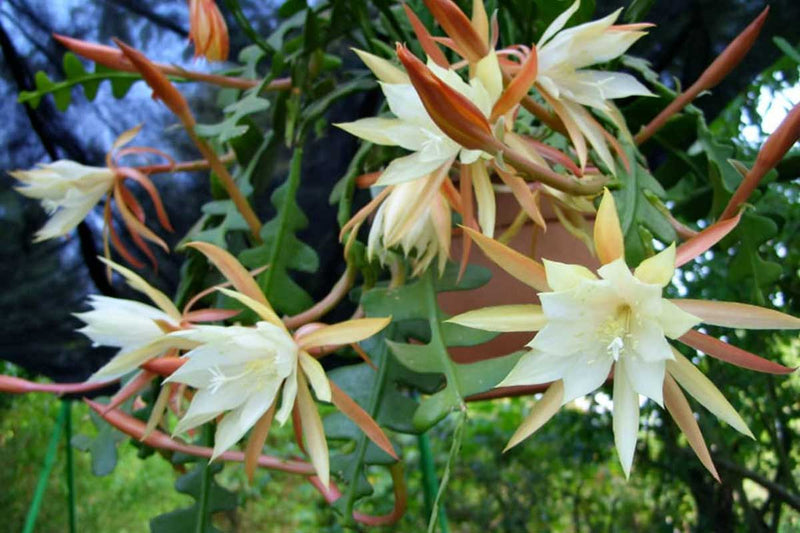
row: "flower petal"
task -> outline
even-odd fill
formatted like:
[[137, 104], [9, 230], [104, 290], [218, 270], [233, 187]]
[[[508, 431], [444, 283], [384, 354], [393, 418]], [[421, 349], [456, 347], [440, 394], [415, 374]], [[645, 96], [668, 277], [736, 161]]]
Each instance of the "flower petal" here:
[[800, 319], [774, 310], [752, 305], [738, 303], [687, 299], [676, 299], [670, 301], [685, 312], [695, 315], [705, 324], [734, 328], [753, 329], [800, 329]]
[[732, 427], [741, 433], [751, 438], [755, 438], [745, 422], [716, 386], [686, 358], [676, 350], [674, 350], [675, 359], [667, 362], [667, 371], [687, 392], [718, 418], [726, 422]]
[[286, 331], [286, 328], [282, 321], [268, 303], [265, 304], [239, 292], [220, 287], [216, 289], [223, 294], [240, 302], [252, 310], [261, 318], [269, 323], [274, 325]]
[[740, 367], [771, 374], [789, 374], [795, 371], [795, 368], [789, 368], [756, 355], [695, 330], [692, 330], [680, 337], [679, 340], [690, 347], [700, 350], [713, 357]]
[[544, 267], [534, 260], [478, 232], [466, 227], [462, 227], [490, 259], [515, 278], [539, 291], [549, 291]]
[[302, 424], [305, 445], [318, 477], [324, 486], [328, 489], [330, 478], [329, 457], [328, 448], [321, 419], [310, 393], [303, 373], [298, 373], [297, 407]]
[[576, 0], [570, 7], [555, 18], [542, 35], [537, 45], [538, 49], [542, 47], [554, 36], [560, 31], [561, 31], [568, 21], [580, 7], [580, 0]]
[[427, 158], [425, 153], [420, 151], [409, 155], [394, 159], [381, 174], [375, 185], [378, 186], [397, 184], [417, 179], [428, 175], [438, 168], [451, 158], [455, 153], [454, 149], [452, 153], [444, 152], [440, 158]]
[[267, 386], [251, 396], [242, 404], [225, 415], [219, 423], [216, 429], [213, 454], [210, 460], [213, 460], [240, 440], [258, 421], [270, 408], [274, 403], [277, 392], [278, 382], [269, 382]]
[[392, 84], [410, 84], [408, 77], [402, 70], [389, 61], [385, 59], [362, 50], [353, 48], [352, 50], [357, 54], [362, 61], [373, 73], [381, 82]]
[[515, 446], [520, 442], [532, 434], [552, 418], [561, 406], [564, 388], [562, 381], [556, 381], [547, 390], [539, 401], [537, 401], [530, 413], [520, 425], [509, 441], [504, 450], [504, 452]]
[[396, 460], [397, 456], [392, 445], [388, 438], [374, 419], [340, 388], [335, 383], [331, 383], [332, 397], [332, 401], [336, 407], [359, 427], [371, 441]]
[[391, 146], [399, 146], [408, 150], [417, 151], [423, 149], [425, 138], [424, 132], [420, 127], [398, 119], [375, 117], [370, 117], [351, 122], [333, 124], [355, 136], [378, 145]]
[[260, 303], [269, 306], [265, 296], [252, 276], [239, 262], [235, 257], [225, 250], [212, 244], [199, 241], [194, 241], [186, 244], [186, 246], [197, 250], [204, 254], [208, 260], [212, 262], [223, 275], [239, 292]]
[[570, 357], [561, 357], [531, 349], [523, 355], [506, 377], [496, 387], [504, 387], [542, 384], [561, 379], [566, 369], [575, 359]]
[[624, 258], [624, 240], [613, 195], [605, 188], [595, 221], [594, 236], [595, 245], [598, 257], [603, 264], [607, 264], [619, 258]]
[[541, 306], [530, 304], [520, 304], [516, 305], [503, 305], [483, 308], [466, 312], [450, 318], [445, 321], [472, 328], [501, 332], [518, 332], [537, 331], [543, 328], [547, 323], [547, 318], [542, 311]]
[[665, 405], [670, 414], [686, 437], [690, 445], [701, 462], [719, 483], [720, 479], [710, 455], [697, 422], [685, 397], [671, 376], [667, 375], [664, 384], [664, 393]]
[[636, 357], [628, 357], [625, 357], [624, 371], [627, 372], [627, 377], [636, 392], [656, 402], [659, 406], [663, 407], [663, 388], [666, 364], [666, 360], [646, 361]]
[[683, 335], [703, 321], [698, 317], [688, 313], [672, 302], [678, 302], [679, 300], [669, 301], [671, 300], [661, 299], [661, 312], [658, 321], [666, 336], [673, 339], [677, 339]]
[[734, 217], [718, 221], [683, 243], [677, 249], [675, 266], [679, 267], [691, 261], [715, 245], [736, 227], [741, 217], [741, 212]]
[[649, 284], [656, 284], [664, 287], [668, 285], [672, 279], [675, 268], [675, 262], [676, 248], [674, 242], [671, 245], [657, 254], [642, 261], [634, 272], [634, 276], [642, 282]]
[[391, 317], [385, 317], [383, 318], [367, 318], [350, 320], [332, 325], [323, 327], [316, 329], [305, 335], [298, 338], [298, 343], [302, 349], [306, 349], [325, 346], [343, 345], [361, 341], [379, 332], [391, 322]]
[[494, 234], [496, 219], [496, 204], [494, 192], [485, 164], [481, 161], [478, 161], [470, 166], [473, 186], [478, 209], [478, 220], [482, 233], [491, 239]]
[[625, 361], [624, 357], [618, 361], [615, 366], [613, 397], [613, 427], [615, 444], [625, 476], [629, 478], [635, 452], [639, 423], [639, 398], [628, 379], [628, 372], [624, 369]]
[[586, 280], [597, 281], [597, 277], [590, 270], [585, 267], [580, 265], [568, 264], [543, 259], [548, 284], [554, 292], [565, 291], [572, 289], [576, 287]]
[[604, 354], [586, 354], [577, 359], [573, 358], [572, 362], [566, 366], [563, 374], [564, 392], [562, 402], [565, 404], [577, 398], [582, 397], [598, 389], [607, 379], [613, 362], [612, 358]]
[[300, 365], [316, 395], [320, 401], [331, 402], [331, 388], [330, 383], [321, 364], [314, 358], [305, 352], [301, 352], [299, 359]]

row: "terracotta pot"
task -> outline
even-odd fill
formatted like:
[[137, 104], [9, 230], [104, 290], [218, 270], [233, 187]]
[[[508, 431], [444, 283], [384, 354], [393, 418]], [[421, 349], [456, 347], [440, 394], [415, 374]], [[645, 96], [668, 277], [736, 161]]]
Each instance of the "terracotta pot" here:
[[[456, 314], [483, 307], [510, 304], [539, 303], [535, 290], [508, 274], [487, 258], [473, 242], [469, 262], [489, 268], [492, 272], [492, 279], [487, 285], [474, 290], [443, 293], [439, 296], [440, 305], [447, 313]], [[511, 247], [529, 256], [535, 238], [534, 257], [540, 261], [542, 257], [561, 262], [585, 265], [591, 269], [597, 268], [600, 264], [583, 243], [568, 233], [548, 206], [543, 205], [543, 214], [547, 222], [547, 230], [543, 232], [529, 221], [510, 242]], [[457, 362], [472, 362], [500, 356], [522, 349], [533, 337], [533, 333], [504, 333], [487, 343], [473, 347], [453, 347], [450, 352]], [[497, 227], [495, 235], [500, 235], [511, 223], [520, 209], [511, 194], [499, 194], [497, 200]], [[460, 260], [463, 241], [461, 235], [454, 235], [451, 250], [453, 260]]]

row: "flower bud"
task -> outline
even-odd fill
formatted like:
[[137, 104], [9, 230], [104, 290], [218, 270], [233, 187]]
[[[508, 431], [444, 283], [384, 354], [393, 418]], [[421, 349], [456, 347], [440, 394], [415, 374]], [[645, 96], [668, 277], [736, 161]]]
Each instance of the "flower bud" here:
[[214, 0], [190, 0], [190, 39], [195, 45], [195, 57], [203, 56], [210, 61], [223, 61], [227, 59], [229, 51], [229, 37], [226, 23]]
[[452, 0], [425, 0], [426, 5], [431, 13], [447, 34], [456, 44], [470, 62], [477, 62], [489, 53], [488, 45], [475, 28], [470, 20]]

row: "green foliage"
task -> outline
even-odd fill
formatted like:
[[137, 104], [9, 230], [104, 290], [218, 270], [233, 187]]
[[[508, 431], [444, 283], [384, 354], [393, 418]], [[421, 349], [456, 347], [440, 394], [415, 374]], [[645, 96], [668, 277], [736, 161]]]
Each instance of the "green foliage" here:
[[36, 90], [30, 91], [21, 91], [18, 97], [18, 102], [27, 103], [34, 109], [38, 107], [43, 97], [52, 93], [58, 111], [66, 111], [72, 102], [72, 89], [77, 86], [81, 86], [87, 99], [92, 102], [95, 98], [101, 83], [106, 80], [110, 81], [112, 94], [116, 99], [121, 99], [127, 94], [134, 82], [141, 78], [138, 74], [113, 70], [97, 63], [93, 72], [86, 71], [81, 61], [72, 52], [66, 52], [63, 57], [63, 68], [66, 80], [58, 82], [54, 81], [43, 71], [36, 72], [35, 79]]
[[296, 196], [300, 181], [302, 158], [302, 148], [297, 148], [293, 156], [290, 173], [286, 182], [274, 191], [271, 201], [277, 210], [276, 216], [263, 226], [261, 233], [263, 244], [240, 253], [240, 259], [244, 265], [254, 268], [268, 264], [268, 269], [257, 278], [261, 288], [279, 312], [290, 314], [297, 314], [314, 303], [306, 291], [291, 278], [288, 270], [293, 270], [312, 273], [318, 269], [319, 260], [315, 250], [298, 239], [295, 233], [308, 225], [308, 220], [296, 201]]
[[102, 477], [110, 474], [116, 467], [118, 459], [117, 445], [126, 437], [107, 423], [94, 411], [89, 412], [92, 423], [96, 429], [96, 434], [93, 438], [84, 433], [75, 434], [70, 442], [72, 446], [84, 452], [89, 452], [91, 456], [93, 475]]
[[[175, 489], [180, 493], [189, 495], [197, 501], [190, 507], [178, 509], [153, 518], [150, 522], [150, 533], [220, 533], [220, 530], [212, 525], [210, 517], [213, 513], [235, 509], [237, 505], [237, 497], [235, 493], [229, 491], [217, 484], [214, 478], [223, 468], [219, 463], [209, 464], [204, 460], [200, 460], [195, 468], [178, 479], [175, 484]], [[205, 528], [200, 527], [199, 522], [201, 518], [205, 524]], [[202, 512], [206, 512], [206, 517], [202, 518]], [[203, 498], [207, 498], [207, 504], [204, 504]]]

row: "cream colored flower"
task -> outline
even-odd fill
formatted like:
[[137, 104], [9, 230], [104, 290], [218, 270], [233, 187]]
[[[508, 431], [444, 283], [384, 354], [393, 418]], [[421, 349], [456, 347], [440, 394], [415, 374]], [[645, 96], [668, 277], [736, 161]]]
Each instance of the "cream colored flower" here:
[[651, 96], [651, 92], [630, 74], [589, 69], [591, 65], [608, 62], [620, 56], [637, 40], [646, 34], [643, 30], [650, 24], [637, 24], [621, 26], [614, 26], [621, 9], [599, 20], [586, 23], [564, 30], [564, 26], [580, 6], [580, 0], [576, 0], [572, 6], [554, 20], [544, 33], [536, 47], [538, 58], [537, 86], [564, 123], [577, 152], [582, 166], [586, 164], [587, 157], [586, 138], [603, 162], [614, 172], [614, 161], [606, 143], [602, 128], [582, 106], [588, 106], [604, 113], [617, 122], [618, 116], [609, 101], [634, 95]]
[[42, 164], [32, 170], [21, 170], [10, 172], [13, 177], [24, 184], [16, 189], [21, 194], [41, 201], [41, 205], [51, 216], [47, 223], [36, 233], [35, 242], [66, 235], [82, 221], [103, 196], [107, 194], [113, 187], [115, 176], [108, 168], [90, 167], [66, 160], [60, 160], [49, 164]]
[[[381, 81], [380, 85], [391, 111], [397, 118], [365, 118], [353, 122], [337, 124], [337, 126], [360, 138], [380, 145], [399, 146], [415, 153], [394, 160], [385, 168], [376, 185], [396, 184], [421, 178], [452, 162], [457, 156], [463, 164], [473, 163], [482, 155], [483, 151], [466, 149], [442, 132], [427, 112], [416, 90], [404, 73], [384, 60], [363, 52], [359, 52], [360, 57]], [[442, 68], [430, 60], [427, 65], [434, 75], [470, 101], [487, 117], [491, 116], [492, 109], [502, 93], [502, 80], [497, 57], [493, 53], [482, 61], [475, 77], [466, 82], [454, 70]]]
[[423, 272], [436, 258], [439, 271], [442, 272], [448, 259], [451, 239], [451, 209], [446, 199], [439, 189], [442, 180], [446, 177], [446, 172], [438, 172], [425, 178], [395, 185], [379, 208], [371, 225], [368, 239], [367, 254], [370, 259], [377, 257], [385, 265], [390, 248], [399, 247], [405, 256], [411, 259], [413, 266], [413, 276]]
[[94, 346], [102, 345], [121, 348], [116, 355], [105, 365], [95, 372], [87, 381], [99, 381], [115, 379], [135, 370], [143, 363], [162, 354], [175, 344], [165, 336], [171, 330], [180, 328], [181, 314], [166, 295], [149, 285], [144, 279], [125, 267], [101, 258], [108, 265], [123, 276], [131, 287], [145, 294], [155, 303], [157, 307], [131, 300], [95, 295], [88, 297], [93, 310], [74, 315], [87, 324], [78, 331], [92, 340]]
[[640, 263], [632, 273], [625, 263], [623, 238], [613, 198], [607, 190], [599, 207], [594, 229], [594, 245], [602, 265], [596, 275], [583, 266], [544, 261], [544, 266], [470, 229], [465, 229], [492, 260], [516, 278], [539, 291], [540, 305], [497, 306], [471, 311], [449, 319], [461, 325], [498, 332], [539, 331], [515, 367], [498, 386], [552, 384], [507, 444], [513, 447], [541, 427], [564, 404], [597, 389], [613, 374], [613, 423], [615, 442], [626, 477], [630, 473], [638, 434], [640, 394], [667, 408], [706, 468], [718, 477], [695, 419], [679, 387], [687, 391], [716, 416], [744, 434], [753, 437], [745, 423], [721, 393], [698, 369], [671, 346], [667, 339], [678, 340], [709, 355], [746, 368], [778, 374], [793, 371], [691, 329], [702, 322], [719, 326], [758, 329], [800, 329], [800, 319], [771, 310], [737, 303], [663, 299], [661, 290], [671, 282], [676, 267], [703, 253], [736, 225], [725, 220], [677, 248], [673, 245]]

